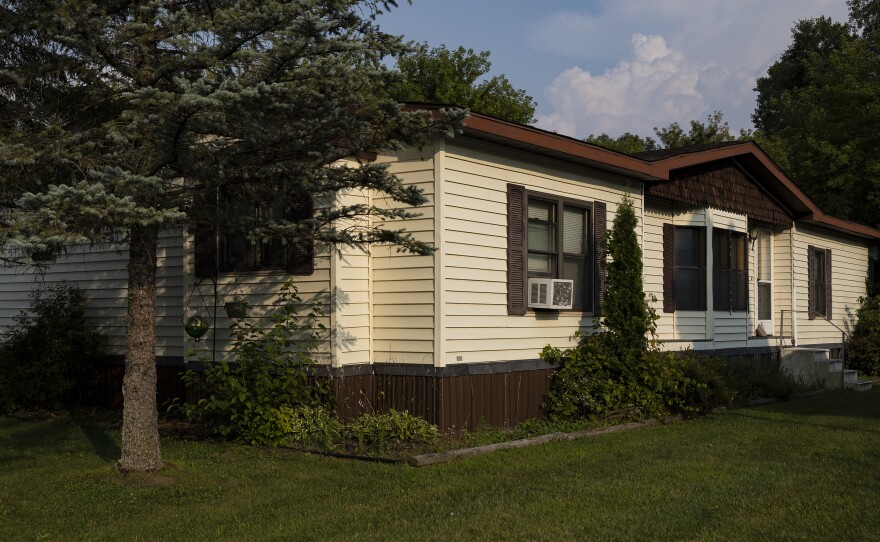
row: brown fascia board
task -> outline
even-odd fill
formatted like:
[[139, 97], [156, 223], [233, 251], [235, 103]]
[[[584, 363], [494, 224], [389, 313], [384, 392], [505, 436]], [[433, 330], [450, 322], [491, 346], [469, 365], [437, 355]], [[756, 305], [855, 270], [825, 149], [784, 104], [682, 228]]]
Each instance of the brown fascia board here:
[[[464, 135], [526, 150], [539, 154], [580, 164], [586, 164], [600, 169], [624, 173], [640, 180], [665, 180], [653, 177], [649, 172], [650, 163], [632, 156], [595, 145], [571, 137], [473, 112], [470, 112], [464, 127]], [[457, 108], [452, 105], [424, 104], [407, 103], [404, 108], [411, 111], [420, 110], [428, 111], [436, 116], [442, 108]]]
[[[757, 144], [751, 142], [682, 154], [650, 162], [566, 136], [529, 126], [523, 125], [477, 113], [471, 112], [465, 122], [465, 134], [529, 150], [536, 153], [580, 163], [587, 163], [597, 168], [621, 172], [647, 182], [669, 180], [671, 171], [721, 159], [743, 157], [758, 161], [768, 175], [762, 175], [764, 182], [777, 183], [795, 198], [807, 211], [799, 220], [827, 227], [834, 230], [873, 240], [880, 240], [880, 230], [825, 214], [766, 154]], [[438, 116], [440, 109], [457, 107], [452, 105], [410, 103], [403, 106], [409, 111], [422, 110]]]

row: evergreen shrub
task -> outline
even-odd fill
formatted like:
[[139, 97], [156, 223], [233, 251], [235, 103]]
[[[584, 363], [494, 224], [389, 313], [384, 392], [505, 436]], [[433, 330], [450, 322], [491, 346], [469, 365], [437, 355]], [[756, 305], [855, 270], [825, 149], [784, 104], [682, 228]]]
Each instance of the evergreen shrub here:
[[20, 312], [14, 319], [14, 324], [5, 331], [0, 342], [0, 411], [36, 408], [55, 408], [65, 404], [79, 403], [86, 398], [95, 379], [97, 364], [103, 353], [104, 340], [100, 333], [85, 319], [83, 292], [73, 284], [61, 283], [56, 285], [35, 287], [31, 293], [31, 308]]

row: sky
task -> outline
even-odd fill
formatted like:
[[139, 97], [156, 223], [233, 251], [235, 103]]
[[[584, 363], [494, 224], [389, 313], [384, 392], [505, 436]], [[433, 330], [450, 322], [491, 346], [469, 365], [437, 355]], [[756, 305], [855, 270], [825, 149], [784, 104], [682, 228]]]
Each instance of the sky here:
[[653, 129], [677, 122], [686, 127], [691, 119], [705, 120], [714, 110], [722, 111], [732, 130], [752, 127], [750, 116], [755, 107], [755, 82], [791, 43], [791, 29], [797, 20], [826, 16], [838, 21], [847, 21], [848, 12], [845, 0], [510, 0], [412, 0], [412, 4], [399, 0], [399, 7], [379, 17], [381, 30], [433, 46], [463, 47], [491, 51], [492, 75], [504, 74], [514, 87], [524, 89], [537, 101], [537, 127], [580, 138], [604, 132], [616, 136], [628, 131], [644, 136], [653, 135]]

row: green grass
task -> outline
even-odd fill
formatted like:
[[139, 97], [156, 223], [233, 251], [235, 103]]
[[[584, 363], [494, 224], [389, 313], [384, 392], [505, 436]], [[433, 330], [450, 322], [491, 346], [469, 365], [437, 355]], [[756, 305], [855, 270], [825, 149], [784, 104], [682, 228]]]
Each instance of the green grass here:
[[40, 421], [0, 418], [0, 540], [722, 540], [880, 540], [880, 394], [839, 391], [789, 402], [738, 410], [673, 425], [616, 433], [596, 438], [500, 452], [431, 468], [358, 462], [290, 452], [165, 439], [164, 456], [173, 467], [157, 475], [120, 477], [113, 468], [119, 438], [116, 432], [70, 418]]

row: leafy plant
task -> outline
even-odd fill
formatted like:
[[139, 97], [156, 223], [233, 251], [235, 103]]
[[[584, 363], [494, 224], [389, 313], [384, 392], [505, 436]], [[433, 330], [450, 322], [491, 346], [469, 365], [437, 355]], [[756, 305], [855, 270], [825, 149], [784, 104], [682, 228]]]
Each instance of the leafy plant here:
[[301, 432], [303, 414], [296, 409], [300, 407], [320, 407], [330, 402], [329, 384], [316, 376], [314, 355], [326, 332], [326, 327], [319, 321], [323, 315], [319, 301], [309, 305], [307, 314], [300, 316], [299, 311], [303, 303], [292, 280], [284, 284], [268, 318], [270, 325], [265, 329], [246, 321], [234, 324], [234, 343], [232, 354], [234, 362], [202, 360], [206, 365], [204, 371], [189, 371], [182, 377], [187, 386], [202, 398], [194, 403], [177, 403], [170, 408], [178, 409], [190, 420], [201, 425], [218, 436], [252, 444], [277, 445], [292, 433]]
[[14, 319], [14, 324], [6, 330], [0, 343], [0, 411], [8, 411], [18, 408], [52, 408], [66, 401], [74, 402], [81, 398], [70, 395], [76, 389], [81, 397], [94, 379], [97, 361], [103, 353], [103, 338], [85, 318], [83, 293], [80, 289], [68, 282], [56, 285], [34, 288], [31, 293], [31, 308], [20, 312]]
[[789, 399], [795, 392], [807, 390], [810, 386], [798, 382], [783, 370], [778, 362], [766, 362], [749, 360], [745, 362], [741, 361], [729, 364], [728, 371], [728, 377], [730, 384], [738, 399], [743, 400], [766, 398]]
[[342, 437], [343, 426], [333, 411], [325, 406], [312, 406], [304, 405], [292, 410], [287, 420], [287, 425], [285, 429], [286, 439], [290, 443], [313, 447], [318, 447], [330, 449], [337, 447]]
[[876, 291], [876, 285], [870, 284], [868, 295], [859, 298], [860, 304], [856, 312], [856, 322], [846, 348], [846, 361], [849, 368], [873, 375], [880, 375], [880, 292]]
[[728, 364], [726, 358], [702, 354], [690, 349], [688, 349], [674, 358], [689, 384], [682, 388], [682, 395], [681, 399], [690, 411], [696, 413], [705, 413], [716, 407], [733, 403], [738, 396], [728, 375]]
[[368, 413], [360, 416], [344, 427], [343, 434], [346, 444], [353, 447], [358, 451], [372, 450], [382, 452], [386, 452], [405, 448], [409, 449], [436, 444], [440, 437], [439, 429], [422, 418], [413, 415], [406, 411], [398, 411], [393, 409], [386, 413]]

